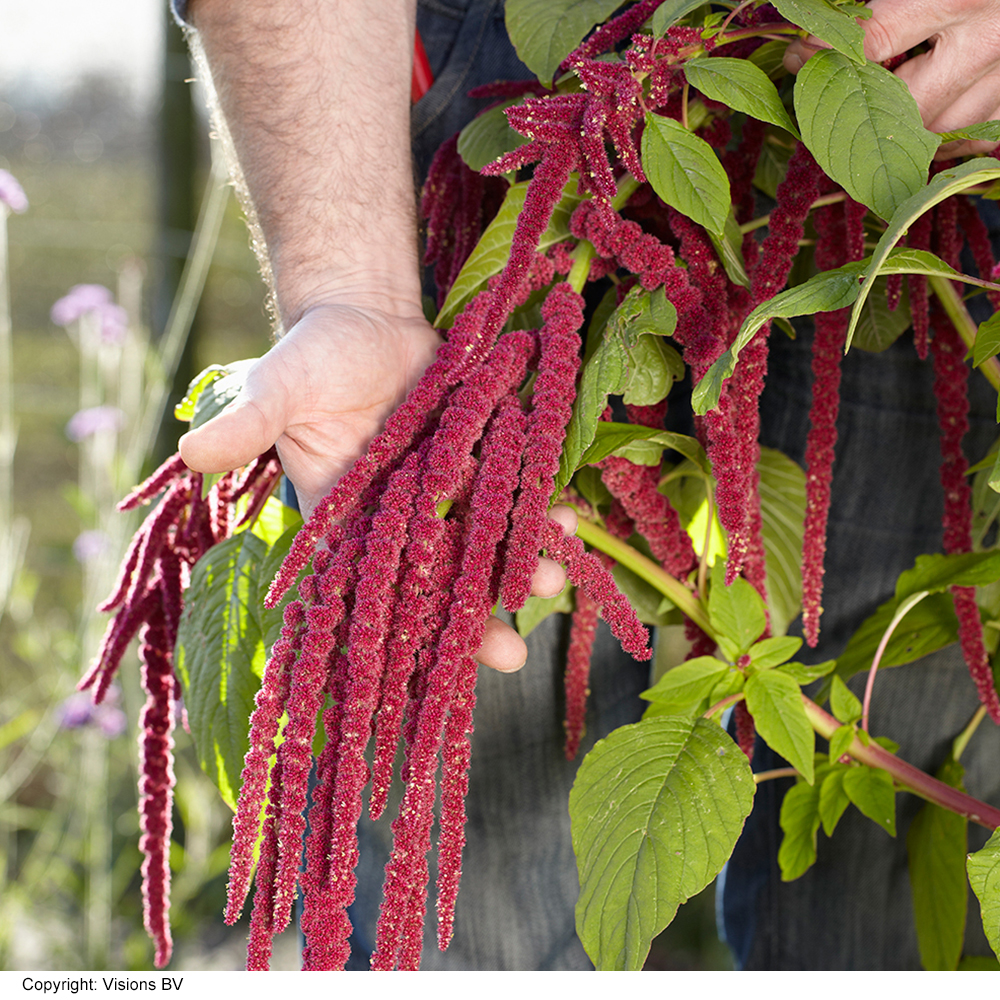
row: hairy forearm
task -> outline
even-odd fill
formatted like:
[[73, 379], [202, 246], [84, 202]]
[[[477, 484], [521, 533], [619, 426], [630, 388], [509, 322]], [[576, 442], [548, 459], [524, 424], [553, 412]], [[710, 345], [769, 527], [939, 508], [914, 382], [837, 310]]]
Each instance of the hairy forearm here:
[[248, 198], [262, 234], [281, 320], [287, 330], [312, 306], [332, 302], [361, 301], [391, 313], [410, 312], [419, 300], [414, 192], [409, 143], [409, 99], [416, 0], [223, 0], [195, 0], [188, 9], [203, 53], [242, 173]]

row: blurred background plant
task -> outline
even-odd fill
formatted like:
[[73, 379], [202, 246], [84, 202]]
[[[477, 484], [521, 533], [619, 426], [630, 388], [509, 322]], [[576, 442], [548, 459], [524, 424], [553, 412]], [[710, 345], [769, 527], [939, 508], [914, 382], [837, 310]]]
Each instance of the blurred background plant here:
[[[103, 634], [106, 619], [92, 610], [110, 591], [120, 557], [139, 520], [116, 512], [115, 501], [170, 453], [184, 427], [169, 415], [191, 377], [205, 366], [263, 354], [270, 338], [262, 284], [221, 160], [214, 153], [183, 38], [167, 13], [167, 0], [105, 0], [100, 23], [71, 0], [28, 5], [0, 0], [0, 192], [0, 969], [151, 969], [153, 950], [142, 926], [138, 844], [136, 723], [143, 700], [136, 671], [125, 660], [114, 702], [97, 710], [74, 688]], [[178, 728], [172, 870], [173, 969], [242, 968], [246, 929], [221, 924], [231, 827], [229, 811], [197, 764], [189, 736]], [[650, 956], [649, 968], [726, 968], [729, 956], [714, 935], [711, 890], [691, 902]], [[298, 968], [295, 930], [281, 940], [272, 968]], [[25, 205], [6, 176], [18, 181]]]

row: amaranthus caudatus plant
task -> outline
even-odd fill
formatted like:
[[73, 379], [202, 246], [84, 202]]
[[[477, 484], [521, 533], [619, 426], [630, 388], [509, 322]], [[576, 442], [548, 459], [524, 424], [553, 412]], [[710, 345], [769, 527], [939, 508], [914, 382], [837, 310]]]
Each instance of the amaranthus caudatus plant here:
[[[460, 875], [478, 649], [492, 606], [537, 620], [528, 585], [541, 549], [567, 567], [575, 596], [566, 685], [568, 755], [580, 747], [591, 644], [599, 615], [635, 657], [649, 657], [647, 624], [685, 623], [691, 655], [649, 689], [644, 720], [616, 731], [583, 760], [570, 802], [581, 885], [577, 932], [598, 968], [640, 968], [652, 938], [726, 863], [754, 801], [750, 761], [756, 731], [797, 774], [780, 860], [785, 878], [798, 877], [815, 859], [818, 825], [830, 833], [848, 803], [893, 832], [897, 788], [995, 830], [1000, 810], [899, 760], [889, 739], [868, 734], [875, 671], [959, 641], [982, 705], [954, 747], [955, 760], [985, 715], [1000, 724], [996, 686], [976, 586], [1000, 580], [1000, 553], [974, 542], [962, 437], [967, 426], [967, 349], [994, 387], [1000, 385], [996, 323], [971, 320], [961, 284], [999, 294], [992, 247], [970, 195], [994, 193], [1000, 167], [992, 156], [931, 165], [940, 141], [1000, 138], [995, 121], [943, 136], [927, 132], [903, 82], [863, 57], [860, 5], [813, 0], [719, 3], [608, 0], [588, 6], [598, 23], [539, 14], [539, 0], [507, 0], [508, 32], [537, 81], [499, 84], [479, 93], [499, 101], [440, 149], [423, 190], [427, 263], [434, 266], [443, 343], [437, 359], [362, 457], [309, 519], [270, 546], [251, 530], [231, 535], [220, 510], [241, 489], [263, 497], [275, 468], [266, 455], [203, 511], [195, 481], [175, 462], [138, 491], [142, 499], [171, 484], [143, 537], [169, 543], [139, 541], [123, 573], [115, 648], [145, 622], [145, 670], [181, 687], [200, 757], [235, 812], [227, 921], [236, 921], [255, 881], [247, 967], [263, 969], [301, 891], [306, 969], [342, 968], [348, 956], [360, 813], [382, 814], [401, 745], [403, 786], [372, 968], [418, 967], [438, 794], [438, 944], [449, 944]], [[799, 615], [806, 644], [818, 643], [841, 358], [853, 341], [881, 349], [912, 325], [917, 355], [932, 354], [941, 430], [945, 552], [922, 557], [839, 660], [808, 666], [792, 661], [804, 640], [786, 634]], [[815, 315], [812, 423], [803, 470], [757, 443], [769, 341], [801, 315]], [[996, 834], [967, 864], [992, 947], [1000, 950], [1000, 840]], [[166, 959], [165, 778], [150, 795], [155, 831], [148, 923]], [[948, 617], [930, 641], [899, 643], [908, 611], [928, 598], [948, 602]], [[195, 383], [186, 416], [205, 420], [230, 398], [239, 373]], [[690, 372], [695, 433], [664, 430], [669, 391]], [[792, 80], [780, 66], [787, 40], [810, 32], [829, 44]], [[561, 499], [581, 514], [577, 537], [567, 537], [546, 512]], [[870, 672], [863, 704], [844, 684], [862, 666]], [[938, 874], [914, 865], [910, 877], [933, 897]], [[967, 243], [979, 276], [957, 270]], [[916, 909], [922, 949], [934, 921]], [[736, 743], [718, 722], [734, 706]], [[1000, 489], [992, 456], [978, 475]], [[572, 0], [546, 0], [546, 11], [568, 13]], [[826, 677], [816, 701], [799, 688]], [[178, 592], [194, 559], [183, 614]], [[170, 629], [179, 637], [170, 676]]]

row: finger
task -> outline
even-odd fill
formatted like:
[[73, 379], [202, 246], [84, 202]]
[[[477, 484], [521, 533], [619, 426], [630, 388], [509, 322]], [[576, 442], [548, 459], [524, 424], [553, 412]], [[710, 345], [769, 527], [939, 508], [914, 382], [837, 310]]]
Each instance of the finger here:
[[578, 517], [576, 512], [571, 507], [561, 504], [557, 504], [549, 511], [549, 517], [557, 522], [563, 527], [564, 531], [567, 535], [575, 535], [578, 525]]
[[538, 566], [531, 579], [531, 595], [542, 598], [552, 598], [561, 593], [567, 583], [567, 574], [561, 565], [543, 556], [539, 561]]
[[808, 60], [817, 52], [830, 46], [813, 36], [806, 38], [798, 38], [787, 47], [783, 56], [783, 63], [786, 70], [791, 73], [796, 74]]
[[516, 631], [494, 616], [490, 616], [487, 620], [483, 642], [477, 655], [477, 660], [484, 665], [503, 673], [515, 672], [523, 667], [527, 658], [527, 647], [524, 641]]
[[[927, 126], [932, 132], [944, 132], [958, 129], [977, 122], [997, 119], [1000, 109], [1000, 74], [994, 73], [983, 78], [976, 87], [966, 92], [955, 102], [940, 112]], [[959, 141], [941, 146], [935, 158], [948, 159], [957, 156], [987, 152], [995, 147], [996, 143], [977, 141]]]
[[207, 473], [226, 472], [246, 464], [268, 450], [283, 432], [285, 425], [286, 401], [280, 390], [262, 390], [252, 393], [245, 387], [236, 398], [217, 416], [181, 437], [179, 446], [182, 458], [191, 470]]
[[939, 0], [872, 0], [867, 4], [872, 16], [860, 22], [865, 34], [864, 51], [867, 58], [876, 62], [881, 62], [903, 53], [917, 45], [933, 38], [937, 33], [953, 24], [960, 23], [962, 18], [955, 15], [950, 5]]

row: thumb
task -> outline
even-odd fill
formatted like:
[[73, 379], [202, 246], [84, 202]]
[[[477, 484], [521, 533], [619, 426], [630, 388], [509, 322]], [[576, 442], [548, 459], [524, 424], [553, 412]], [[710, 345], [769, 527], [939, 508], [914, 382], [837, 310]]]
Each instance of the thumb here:
[[269, 390], [258, 387], [255, 393], [244, 387], [236, 398], [218, 415], [180, 438], [179, 447], [182, 459], [191, 470], [206, 473], [226, 472], [247, 464], [269, 449], [284, 432], [287, 422], [287, 398], [278, 386]]

